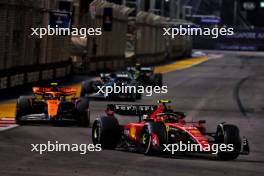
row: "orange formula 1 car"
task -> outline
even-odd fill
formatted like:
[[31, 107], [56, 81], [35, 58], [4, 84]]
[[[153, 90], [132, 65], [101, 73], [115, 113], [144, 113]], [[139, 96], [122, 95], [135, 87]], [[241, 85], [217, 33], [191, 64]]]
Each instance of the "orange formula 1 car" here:
[[28, 121], [50, 121], [55, 123], [61, 121], [74, 121], [78, 122], [78, 125], [83, 126], [88, 126], [90, 121], [89, 107], [89, 103], [87, 99], [81, 98], [77, 98], [76, 95], [77, 89], [73, 88], [59, 87], [57, 83], [52, 83], [50, 87], [33, 87], [33, 96], [20, 96], [17, 101], [16, 112], [16, 121], [18, 124], [22, 124]]

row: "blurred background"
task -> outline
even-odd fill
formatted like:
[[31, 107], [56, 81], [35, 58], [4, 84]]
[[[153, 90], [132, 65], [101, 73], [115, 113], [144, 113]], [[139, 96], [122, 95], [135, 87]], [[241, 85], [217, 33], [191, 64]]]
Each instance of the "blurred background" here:
[[[190, 57], [193, 49], [239, 50], [248, 51], [264, 51], [264, 33], [263, 29], [264, 23], [264, 0], [111, 0], [107, 1], [99, 0], [0, 0], [0, 90], [21, 85], [62, 78], [73, 73], [83, 74], [101, 71], [112, 71], [121, 69], [138, 62], [144, 65], [149, 65], [172, 61], [176, 59]], [[211, 36], [178, 36], [173, 40], [162, 36], [164, 27], [174, 27], [179, 25], [192, 25], [211, 28], [234, 27], [235, 34], [231, 36], [221, 36], [214, 40]], [[102, 27], [103, 36], [90, 36], [85, 39], [75, 36], [46, 36], [42, 39], [31, 35], [31, 28], [46, 27], [49, 25], [63, 27], [93, 28]]]

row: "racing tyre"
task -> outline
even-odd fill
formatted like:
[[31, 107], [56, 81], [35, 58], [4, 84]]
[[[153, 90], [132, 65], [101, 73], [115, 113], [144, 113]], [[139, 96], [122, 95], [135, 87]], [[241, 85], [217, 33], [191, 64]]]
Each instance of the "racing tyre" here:
[[89, 101], [87, 99], [81, 98], [79, 102], [77, 102], [76, 109], [77, 109], [77, 113], [78, 117], [77, 118], [78, 122], [78, 126], [87, 127], [89, 126], [90, 122], [90, 118]]
[[98, 81], [93, 80], [89, 80], [87, 81], [83, 81], [81, 87], [81, 94], [80, 92], [81, 97], [85, 97], [86, 94], [90, 94], [95, 92], [97, 90], [94, 90], [94, 85], [96, 84], [100, 84], [96, 82]]
[[23, 121], [20, 119], [24, 116], [28, 114], [30, 114], [32, 108], [30, 103], [32, 100], [32, 98], [28, 96], [20, 96], [17, 101], [16, 110], [16, 115], [15, 120], [16, 118], [16, 123], [21, 125], [22, 123], [23, 125]]
[[154, 82], [155, 86], [157, 86], [162, 87], [163, 83], [163, 79], [162, 74], [155, 74], [154, 77]]
[[142, 94], [140, 93], [136, 93], [136, 100], [141, 100], [142, 98]]
[[100, 118], [97, 118], [94, 122], [92, 129], [92, 139], [94, 144], [101, 144], [101, 147], [104, 149], [115, 149], [119, 141], [120, 137], [119, 128], [119, 124], [116, 118], [104, 116]]
[[218, 158], [221, 160], [232, 160], [236, 159], [239, 156], [241, 148], [241, 139], [239, 134], [239, 130], [237, 126], [229, 124], [222, 124], [218, 125], [216, 133], [216, 143], [220, 144], [233, 145], [233, 151], [227, 151], [223, 152], [219, 151], [217, 154]]
[[141, 100], [142, 98], [142, 94], [140, 93], [138, 93], [138, 86], [142, 86], [138, 81], [134, 80], [133, 80], [129, 86], [133, 86], [137, 87], [137, 90], [135, 96], [135, 102], [137, 100]]
[[132, 102], [135, 102], [137, 99], [137, 94], [131, 94], [130, 93], [129, 98], [128, 100]]
[[148, 122], [144, 128], [143, 128], [140, 141], [140, 152], [144, 153], [146, 155], [155, 155], [160, 154], [163, 150], [164, 146], [162, 145], [167, 143], [167, 136], [166, 129], [165, 125], [161, 122], [155, 123], [157, 122]]

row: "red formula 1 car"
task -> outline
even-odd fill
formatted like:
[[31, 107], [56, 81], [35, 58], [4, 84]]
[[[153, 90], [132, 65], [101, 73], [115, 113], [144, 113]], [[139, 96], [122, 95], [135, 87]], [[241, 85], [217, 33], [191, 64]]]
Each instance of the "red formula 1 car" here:
[[[201, 120], [197, 122], [185, 122], [185, 113], [173, 111], [168, 105], [165, 105], [171, 101], [165, 100], [160, 100], [158, 105], [136, 105], [114, 104], [109, 104], [106, 110], [106, 115], [96, 119], [93, 125], [92, 132], [92, 139], [95, 144], [101, 144], [102, 148], [111, 149], [121, 148], [144, 153], [150, 155], [154, 154], [167, 153], [173, 154], [179, 152], [194, 152], [216, 154], [220, 160], [232, 160], [237, 158], [241, 154], [249, 154], [249, 146], [246, 137], [241, 140], [238, 127], [230, 124], [222, 123], [217, 126], [215, 133], [207, 133], [204, 125], [205, 121]], [[128, 123], [124, 125], [120, 125], [117, 119], [121, 116], [123, 119], [126, 116], [134, 116], [139, 118], [134, 122]], [[184, 151], [181, 150], [183, 147]]]

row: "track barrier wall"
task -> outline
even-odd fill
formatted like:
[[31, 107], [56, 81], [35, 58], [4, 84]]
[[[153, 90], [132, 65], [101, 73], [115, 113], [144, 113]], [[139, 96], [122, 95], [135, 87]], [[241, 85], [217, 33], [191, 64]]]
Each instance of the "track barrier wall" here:
[[70, 56], [69, 50], [70, 42], [70, 36], [45, 36], [41, 39], [36, 36], [32, 36], [31, 28], [43, 27], [47, 27], [49, 20], [49, 15], [50, 11], [56, 9], [56, 0], [1, 0], [0, 3], [0, 91], [2, 90], [39, 82], [60, 79], [70, 74], [72, 70], [72, 64], [69, 60]]
[[[70, 60], [71, 40], [71, 36], [44, 36], [41, 40], [40, 38], [31, 36], [31, 28], [42, 27], [46, 27], [49, 23], [49, 12], [56, 9], [56, 0], [29, 0], [25, 1], [21, 0], [2, 0], [0, 4], [0, 90], [46, 81], [50, 81], [65, 77], [69, 75], [73, 72], [72, 62]], [[127, 41], [128, 23], [128, 18], [133, 9], [105, 1], [94, 1], [93, 4], [95, 6], [94, 17], [89, 13], [85, 14], [77, 27], [98, 28], [103, 28], [104, 8], [112, 8], [112, 30], [108, 31], [102, 31], [102, 35], [96, 36], [88, 36], [86, 41], [87, 45], [84, 54], [79, 56], [84, 60], [85, 72], [116, 71], [132, 65], [138, 62], [144, 65], [155, 64], [165, 61], [166, 52], [169, 52], [172, 57], [185, 55], [186, 46], [189, 45], [184, 37], [171, 41], [162, 36], [164, 25], [169, 19], [151, 13], [143, 12], [139, 12], [135, 18], [136, 35], [135, 46], [135, 51], [132, 57], [127, 58], [125, 55]]]

